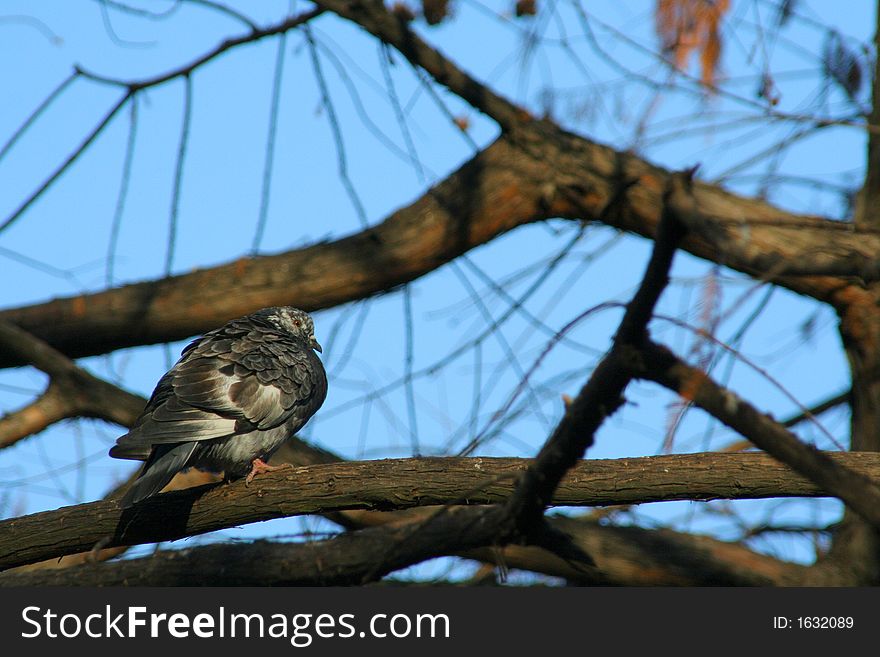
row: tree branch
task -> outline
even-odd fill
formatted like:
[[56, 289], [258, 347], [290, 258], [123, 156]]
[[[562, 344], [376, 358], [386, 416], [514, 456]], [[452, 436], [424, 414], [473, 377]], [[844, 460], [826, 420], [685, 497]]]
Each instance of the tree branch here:
[[[462, 532], [462, 541], [441, 544], [421, 539], [426, 535], [412, 532], [413, 521], [398, 520], [392, 534], [356, 532], [355, 540], [337, 538], [305, 546], [260, 542], [157, 553], [147, 558], [102, 565], [93, 562], [76, 568], [46, 573], [11, 571], [0, 574], [0, 586], [71, 585], [247, 585], [338, 584], [361, 583], [367, 574], [371, 580], [397, 568], [435, 556], [453, 555], [483, 561], [506, 569], [524, 568], [581, 583], [638, 586], [758, 586], [803, 584], [813, 568], [785, 562], [756, 553], [739, 544], [664, 529], [650, 530], [637, 527], [604, 526], [584, 518], [548, 517], [549, 526], [568, 535], [584, 551], [595, 556], [599, 568], [584, 568], [536, 547], [515, 545], [467, 549], [461, 542], [469, 540]], [[436, 510], [420, 508], [420, 519]], [[448, 520], [440, 527], [452, 528]], [[372, 513], [376, 516], [399, 515]], [[387, 519], [379, 526], [388, 527]]]
[[[452, 458], [415, 458], [314, 465], [265, 473], [248, 486], [241, 482], [210, 487], [203, 486], [160, 495], [121, 514], [115, 500], [98, 501], [0, 521], [0, 565], [2, 569], [93, 549], [166, 541], [279, 517], [349, 510], [386, 511], [449, 504], [492, 504], [505, 502], [512, 492], [516, 478], [534, 461], [522, 459]], [[552, 504], [567, 506], [610, 505], [685, 499], [703, 500], [825, 495], [829, 494], [763, 454], [750, 453], [682, 455], [579, 462], [561, 481]], [[880, 454], [833, 454], [828, 457], [876, 480], [880, 475]]]
[[[246, 258], [214, 268], [162, 279], [0, 312], [0, 316], [37, 335], [72, 358], [93, 355], [125, 347], [182, 339], [210, 330], [232, 318], [266, 306], [292, 304], [307, 310], [330, 307], [386, 291], [436, 269], [472, 248], [518, 226], [550, 216], [541, 202], [541, 178], [531, 178], [536, 165], [506, 142], [499, 142], [476, 156], [416, 202], [390, 215], [383, 223], [347, 237], [272, 256]], [[0, 353], [0, 367], [22, 365], [22, 358]]]
[[0, 448], [7, 447], [21, 439], [38, 432], [56, 422], [69, 417], [95, 417], [126, 426], [131, 424], [142, 410], [146, 402], [142, 397], [128, 392], [85, 371], [65, 356], [41, 340], [12, 324], [0, 318], [0, 346], [3, 352], [32, 365], [45, 372], [51, 379], [45, 392], [34, 402], [12, 413], [0, 417]]
[[[465, 252], [519, 226], [552, 217], [594, 220], [653, 239], [659, 220], [662, 190], [669, 173], [648, 163], [541, 123], [532, 127], [534, 138], [503, 136], [415, 202], [393, 213], [379, 225], [344, 238], [272, 256], [249, 258], [192, 273], [1, 311], [0, 319], [9, 320], [73, 358], [106, 353], [120, 348], [182, 339], [210, 330], [230, 319], [266, 306], [292, 303], [308, 310], [326, 308], [393, 289], [437, 268]], [[786, 213], [762, 202], [730, 194], [715, 186], [694, 182], [694, 193], [700, 209], [693, 222], [700, 227], [683, 240], [682, 247], [695, 255], [761, 277], [768, 260], [797, 262], [820, 246], [837, 260], [880, 253], [880, 235], [855, 231], [837, 222]], [[777, 277], [775, 282], [797, 292], [844, 307], [853, 302], [852, 283], [839, 277]], [[0, 368], [21, 365], [23, 359], [0, 353]]]
[[596, 522], [562, 517], [549, 517], [550, 526], [569, 535], [585, 551], [595, 556], [600, 568], [587, 570], [538, 548], [519, 545], [467, 548], [466, 543], [492, 539], [475, 528], [474, 519], [459, 514], [470, 511], [479, 516], [487, 512], [484, 506], [473, 509], [457, 509], [427, 534], [412, 533], [410, 525], [362, 530], [328, 540], [303, 545], [277, 544], [263, 541], [247, 544], [222, 544], [176, 551], [159, 552], [150, 557], [107, 564], [90, 563], [73, 568], [48, 572], [8, 572], [0, 574], [0, 586], [91, 585], [213, 586], [226, 585], [317, 585], [362, 583], [367, 575], [372, 581], [393, 570], [436, 556], [458, 555], [508, 568], [522, 567], [582, 583], [640, 586], [700, 586], [713, 585], [764, 586], [796, 583], [809, 568], [766, 557], [734, 543], [667, 530], [651, 530], [635, 527], [600, 526]]
[[[548, 525], [570, 537], [573, 543], [594, 559], [597, 568], [586, 569], [533, 546], [510, 545], [500, 548], [472, 550], [457, 554], [508, 568], [523, 568], [583, 584], [625, 586], [792, 586], [804, 583], [812, 568], [784, 561], [758, 553], [741, 544], [663, 528], [649, 529], [633, 526], [617, 526], [601, 524], [595, 520], [552, 515], [547, 518]], [[835, 585], [831, 579], [825, 585]]]
[[[407, 526], [383, 526], [346, 533], [331, 539], [302, 544], [259, 542], [248, 544], [220, 544], [182, 550], [161, 552], [148, 557], [116, 562], [87, 564], [68, 569], [0, 574], [0, 586], [46, 585], [109, 586], [207, 586], [324, 585], [363, 584], [379, 579], [389, 572], [461, 549], [492, 544], [500, 514], [500, 507], [453, 508], [414, 532]], [[253, 567], [264, 563], [268, 567]]]
[[409, 28], [407, 21], [386, 9], [382, 2], [349, 0], [315, 0], [317, 5], [353, 22], [383, 42], [392, 45], [414, 65], [427, 71], [436, 81], [445, 86], [475, 108], [498, 122], [503, 130], [510, 130], [533, 119], [527, 111], [497, 94], [487, 86], [477, 81], [425, 42]]
[[592, 444], [594, 435], [605, 419], [623, 403], [623, 392], [635, 375], [631, 362], [631, 351], [647, 340], [647, 326], [660, 295], [668, 283], [668, 275], [675, 252], [685, 232], [682, 216], [693, 210], [693, 199], [690, 192], [693, 171], [671, 176], [664, 194], [664, 210], [651, 258], [639, 287], [629, 304], [615, 336], [611, 350], [599, 363], [578, 395], [571, 403], [567, 403], [563, 417], [536, 457], [535, 461], [522, 476], [507, 505], [514, 533], [520, 536], [529, 536], [542, 525], [544, 509], [550, 504], [554, 491], [567, 470], [575, 464]]
[[261, 29], [254, 27], [247, 33], [241, 36], [227, 39], [189, 63], [161, 74], [152, 77], [133, 80], [124, 80], [106, 77], [77, 67], [76, 72], [85, 78], [101, 83], [127, 88], [131, 93], [158, 86], [180, 77], [187, 77], [204, 65], [214, 60], [228, 51], [237, 47], [255, 42], [267, 37], [283, 34], [302, 25], [324, 13], [324, 10], [319, 8], [288, 17], [277, 23]]
[[752, 405], [720, 386], [702, 371], [688, 365], [663, 346], [648, 342], [642, 349], [644, 370], [639, 376], [656, 382], [675, 391], [748, 439], [757, 446], [832, 493], [874, 526], [880, 529], [880, 488], [869, 479], [845, 467], [814, 447], [804, 443], [778, 423], [755, 409]]

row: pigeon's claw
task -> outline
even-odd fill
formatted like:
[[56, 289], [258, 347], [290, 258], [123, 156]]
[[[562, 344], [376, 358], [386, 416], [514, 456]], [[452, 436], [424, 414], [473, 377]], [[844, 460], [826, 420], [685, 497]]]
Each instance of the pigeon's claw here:
[[272, 466], [266, 463], [261, 458], [257, 458], [252, 461], [252, 466], [250, 471], [246, 477], [245, 483], [248, 487], [256, 475], [274, 471], [280, 469], [282, 466]]

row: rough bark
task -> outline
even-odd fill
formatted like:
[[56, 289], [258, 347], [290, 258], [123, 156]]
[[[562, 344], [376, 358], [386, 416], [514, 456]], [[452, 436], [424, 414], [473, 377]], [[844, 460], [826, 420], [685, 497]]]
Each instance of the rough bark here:
[[123, 586], [183, 586], [344, 585], [362, 584], [377, 580], [390, 572], [434, 557], [448, 554], [458, 546], [471, 547], [492, 544], [501, 507], [494, 506], [451, 509], [432, 522], [421, 524], [417, 533], [409, 527], [377, 527], [344, 534], [328, 540], [298, 545], [262, 541], [245, 545], [220, 544], [176, 551], [161, 552], [149, 557], [117, 562], [85, 564], [76, 568], [4, 575], [0, 574], [0, 586], [48, 585]]
[[[387, 511], [437, 505], [488, 504], [504, 502], [512, 493], [516, 479], [533, 461], [529, 459], [447, 458], [420, 458], [326, 464], [284, 469], [260, 475], [249, 487], [243, 482], [210, 487], [202, 486], [161, 495], [122, 513], [114, 500], [92, 502], [0, 521], [0, 568], [8, 568], [78, 552], [177, 539], [215, 530], [287, 516], [350, 510]], [[579, 462], [563, 479], [554, 496], [554, 506], [596, 506], [683, 499], [703, 500], [825, 495], [825, 491], [764, 454], [749, 453], [679, 455]], [[880, 454], [829, 454], [830, 459], [876, 480], [880, 477]], [[361, 515], [359, 526], [368, 524]]]
[[664, 347], [648, 343], [637, 356], [644, 365], [641, 376], [657, 382], [675, 391], [746, 437], [759, 447], [826, 489], [831, 490], [866, 521], [880, 529], [880, 487], [870, 480], [848, 469], [811, 445], [804, 443], [775, 421], [758, 411], [749, 403], [721, 387], [703, 372], [686, 364]]
[[[799, 584], [808, 568], [755, 553], [742, 546], [709, 538], [667, 530], [651, 530], [635, 527], [606, 527], [593, 521], [551, 516], [548, 524], [572, 537], [574, 542], [596, 558], [597, 568], [584, 568], [536, 547], [516, 545], [464, 549], [461, 544], [481, 538], [470, 518], [463, 522], [453, 517], [453, 522], [436, 526], [430, 533], [412, 532], [410, 524], [388, 529], [384, 525], [305, 545], [277, 544], [261, 541], [252, 544], [220, 545], [157, 553], [153, 557], [105, 564], [91, 563], [79, 567], [45, 572], [0, 572], [0, 586], [192, 585], [209, 586], [232, 585], [315, 585], [363, 583], [365, 577], [372, 580], [395, 569], [434, 556], [456, 555], [497, 565], [504, 569], [521, 567], [566, 579], [573, 583], [636, 586], [766, 586]], [[460, 542], [463, 523], [470, 537]], [[450, 535], [459, 542], [450, 544]], [[402, 542], [408, 549], [399, 550]]]
[[[312, 311], [381, 293], [424, 275], [465, 252], [519, 226], [552, 217], [596, 221], [653, 239], [659, 222], [664, 185], [670, 173], [643, 160], [568, 133], [546, 122], [534, 122], [514, 136], [504, 135], [415, 202], [399, 210], [374, 227], [347, 237], [272, 256], [249, 258], [192, 273], [1, 311], [0, 318], [15, 324], [72, 358], [100, 354], [127, 347], [182, 339], [216, 327], [231, 318], [269, 305], [292, 304]], [[681, 247], [697, 256], [779, 284], [800, 293], [844, 308], [850, 302], [849, 289], [859, 281], [839, 275], [841, 269], [855, 276], [868, 273], [880, 249], [880, 235], [821, 218], [786, 213], [763, 202], [731, 194], [713, 185], [696, 182], [693, 189], [701, 214]], [[785, 275], [787, 263], [811, 264], [813, 272], [831, 271], [831, 275]], [[17, 366], [27, 362], [12, 354], [1, 353], [0, 367]]]

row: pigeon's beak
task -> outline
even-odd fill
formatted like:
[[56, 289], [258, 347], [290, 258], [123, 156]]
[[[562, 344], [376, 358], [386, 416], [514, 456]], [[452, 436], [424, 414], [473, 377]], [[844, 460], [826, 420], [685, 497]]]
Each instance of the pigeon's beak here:
[[311, 348], [312, 348], [317, 351], [317, 352], [322, 353], [322, 348], [321, 346], [317, 341], [313, 334], [312, 336], [309, 337], [309, 341]]

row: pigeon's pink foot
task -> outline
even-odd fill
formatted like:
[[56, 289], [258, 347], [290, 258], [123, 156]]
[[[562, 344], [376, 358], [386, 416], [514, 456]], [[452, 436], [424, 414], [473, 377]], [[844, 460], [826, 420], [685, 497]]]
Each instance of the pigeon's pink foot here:
[[283, 466], [273, 466], [269, 465], [259, 458], [252, 460], [252, 467], [245, 481], [246, 485], [249, 485], [256, 475], [274, 471], [279, 469]]

